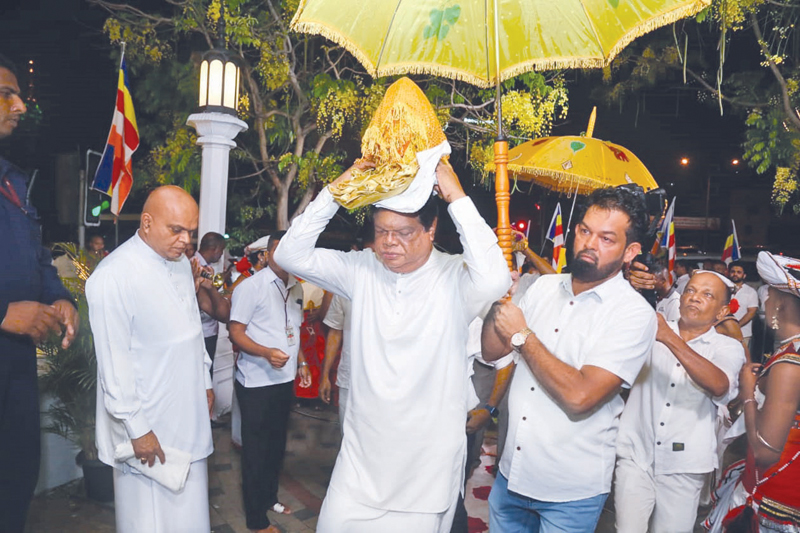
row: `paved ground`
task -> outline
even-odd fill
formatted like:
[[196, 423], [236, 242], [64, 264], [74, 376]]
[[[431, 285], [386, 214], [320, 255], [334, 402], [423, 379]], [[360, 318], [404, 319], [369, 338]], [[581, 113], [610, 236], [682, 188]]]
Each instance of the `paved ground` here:
[[[317, 409], [296, 407], [291, 415], [286, 461], [280, 485], [279, 499], [295, 511], [291, 516], [270, 513], [270, 519], [285, 533], [310, 532], [315, 530], [317, 518], [339, 447], [340, 439], [336, 412], [329, 408]], [[113, 504], [100, 504], [85, 497], [82, 482], [78, 481], [35, 498], [30, 511], [26, 533], [111, 533], [115, 532]], [[212, 533], [247, 533], [241, 499], [241, 473], [239, 453], [231, 447], [230, 428], [226, 427], [213, 430], [215, 450], [209, 461], [209, 484]], [[492, 456], [484, 456], [482, 465], [476, 471], [468, 486], [468, 502], [471, 533], [484, 532], [487, 511], [485, 499], [491, 479], [486, 467], [492, 463]], [[614, 529], [612, 495], [602, 515], [597, 529], [597, 533], [612, 533]], [[494, 443], [493, 433], [489, 432], [484, 447], [491, 453]]]

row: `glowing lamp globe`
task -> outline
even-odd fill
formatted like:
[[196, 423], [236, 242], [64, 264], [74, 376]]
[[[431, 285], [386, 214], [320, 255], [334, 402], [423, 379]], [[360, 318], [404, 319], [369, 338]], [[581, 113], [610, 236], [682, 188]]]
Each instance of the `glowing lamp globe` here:
[[199, 88], [199, 111], [204, 112], [218, 112], [236, 116], [238, 108], [240, 83], [240, 70], [238, 57], [225, 49], [215, 48], [205, 53], [201, 64]]

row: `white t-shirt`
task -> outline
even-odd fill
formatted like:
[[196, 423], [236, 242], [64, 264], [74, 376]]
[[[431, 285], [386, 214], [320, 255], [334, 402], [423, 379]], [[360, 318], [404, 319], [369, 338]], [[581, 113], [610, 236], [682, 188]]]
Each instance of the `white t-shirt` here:
[[342, 330], [342, 343], [341, 354], [337, 372], [336, 385], [341, 388], [350, 389], [350, 357], [351, 334], [350, 329], [351, 305], [350, 300], [339, 295], [334, 295], [323, 323], [334, 329]]
[[[712, 471], [718, 467], [716, 428], [717, 406], [726, 406], [738, 394], [738, 374], [745, 361], [744, 351], [741, 343], [717, 332], [712, 326], [707, 332], [688, 342], [689, 347], [725, 373], [729, 382], [728, 392], [715, 399], [694, 382], [666, 345], [656, 342], [652, 352], [632, 389], [621, 418], [617, 447], [617, 455], [631, 460], [644, 470], [654, 469], [654, 474], [700, 474]], [[678, 334], [678, 322], [669, 322], [670, 327]]]
[[[580, 500], [609, 492], [616, 455], [615, 444], [619, 419], [625, 402], [617, 395], [597, 407], [592, 413], [579, 417], [570, 416], [548, 395], [523, 359], [519, 358], [509, 393], [509, 428], [499, 471], [509, 480], [508, 490], [542, 501], [561, 502]], [[554, 357], [577, 369], [590, 365], [602, 368], [621, 378], [627, 388], [633, 383], [653, 346], [657, 325], [655, 312], [620, 274], [577, 296], [573, 294], [571, 275], [542, 275], [519, 302], [528, 325]]]
[[[267, 359], [249, 354], [242, 350], [237, 363], [236, 379], [243, 386], [249, 388], [280, 384], [294, 380], [297, 369], [297, 356], [300, 346], [300, 329], [303, 319], [302, 303], [303, 293], [301, 286], [291, 274], [288, 279], [288, 289], [269, 267], [265, 267], [254, 275], [244, 280], [233, 293], [230, 320], [245, 324], [247, 336], [260, 345], [281, 350], [291, 357], [282, 368], [274, 368]], [[294, 339], [291, 345], [287, 331], [290, 327]]]
[[[733, 296], [739, 302], [739, 308], [734, 315], [738, 321], [748, 312], [749, 308], [758, 308], [759, 302], [757, 292], [751, 287], [744, 282], [741, 287], [737, 290]], [[752, 320], [745, 325], [741, 327], [743, 337], [752, 337]]]
[[679, 295], [682, 295], [685, 288], [690, 278], [690, 274], [685, 274], [678, 277], [676, 281], [675, 289]]

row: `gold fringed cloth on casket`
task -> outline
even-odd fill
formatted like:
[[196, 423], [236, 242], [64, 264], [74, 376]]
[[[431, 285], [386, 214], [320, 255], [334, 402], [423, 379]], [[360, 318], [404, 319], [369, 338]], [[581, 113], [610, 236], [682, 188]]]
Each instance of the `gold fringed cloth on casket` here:
[[363, 171], [354, 169], [350, 180], [331, 187], [330, 191], [336, 201], [345, 208], [352, 210], [399, 195], [407, 189], [419, 170], [416, 154], [444, 143], [446, 138], [432, 106], [420, 88], [408, 78], [403, 77], [391, 85], [377, 109], [362, 139], [362, 160], [373, 161], [377, 167]]

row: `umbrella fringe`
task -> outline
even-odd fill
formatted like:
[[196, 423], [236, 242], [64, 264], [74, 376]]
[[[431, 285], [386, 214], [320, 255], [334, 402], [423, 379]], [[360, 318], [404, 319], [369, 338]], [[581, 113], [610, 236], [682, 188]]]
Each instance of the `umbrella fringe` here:
[[659, 28], [697, 14], [711, 5], [711, 0], [698, 0], [692, 4], [678, 7], [668, 11], [657, 15], [647, 20], [640, 22], [618, 40], [616, 44], [612, 47], [608, 55], [607, 64], [611, 62], [626, 46], [639, 37]]
[[357, 45], [342, 35], [339, 31], [324, 24], [317, 22], [304, 21], [302, 22], [298, 21], [302, 11], [302, 6], [296, 13], [290, 26], [293, 31], [300, 33], [319, 35], [343, 47], [363, 65], [369, 75], [374, 78], [379, 77], [374, 66], [370, 60], [368, 55], [361, 50]]
[[536, 182], [536, 184], [548, 189], [564, 192], [569, 192], [573, 190], [576, 184], [581, 188], [587, 187], [593, 189], [605, 186], [596, 180], [571, 173], [526, 166], [508, 164], [508, 171], [516, 174], [516, 178], [525, 181], [525, 174], [536, 176], [546, 176], [556, 181], [553, 184]]

